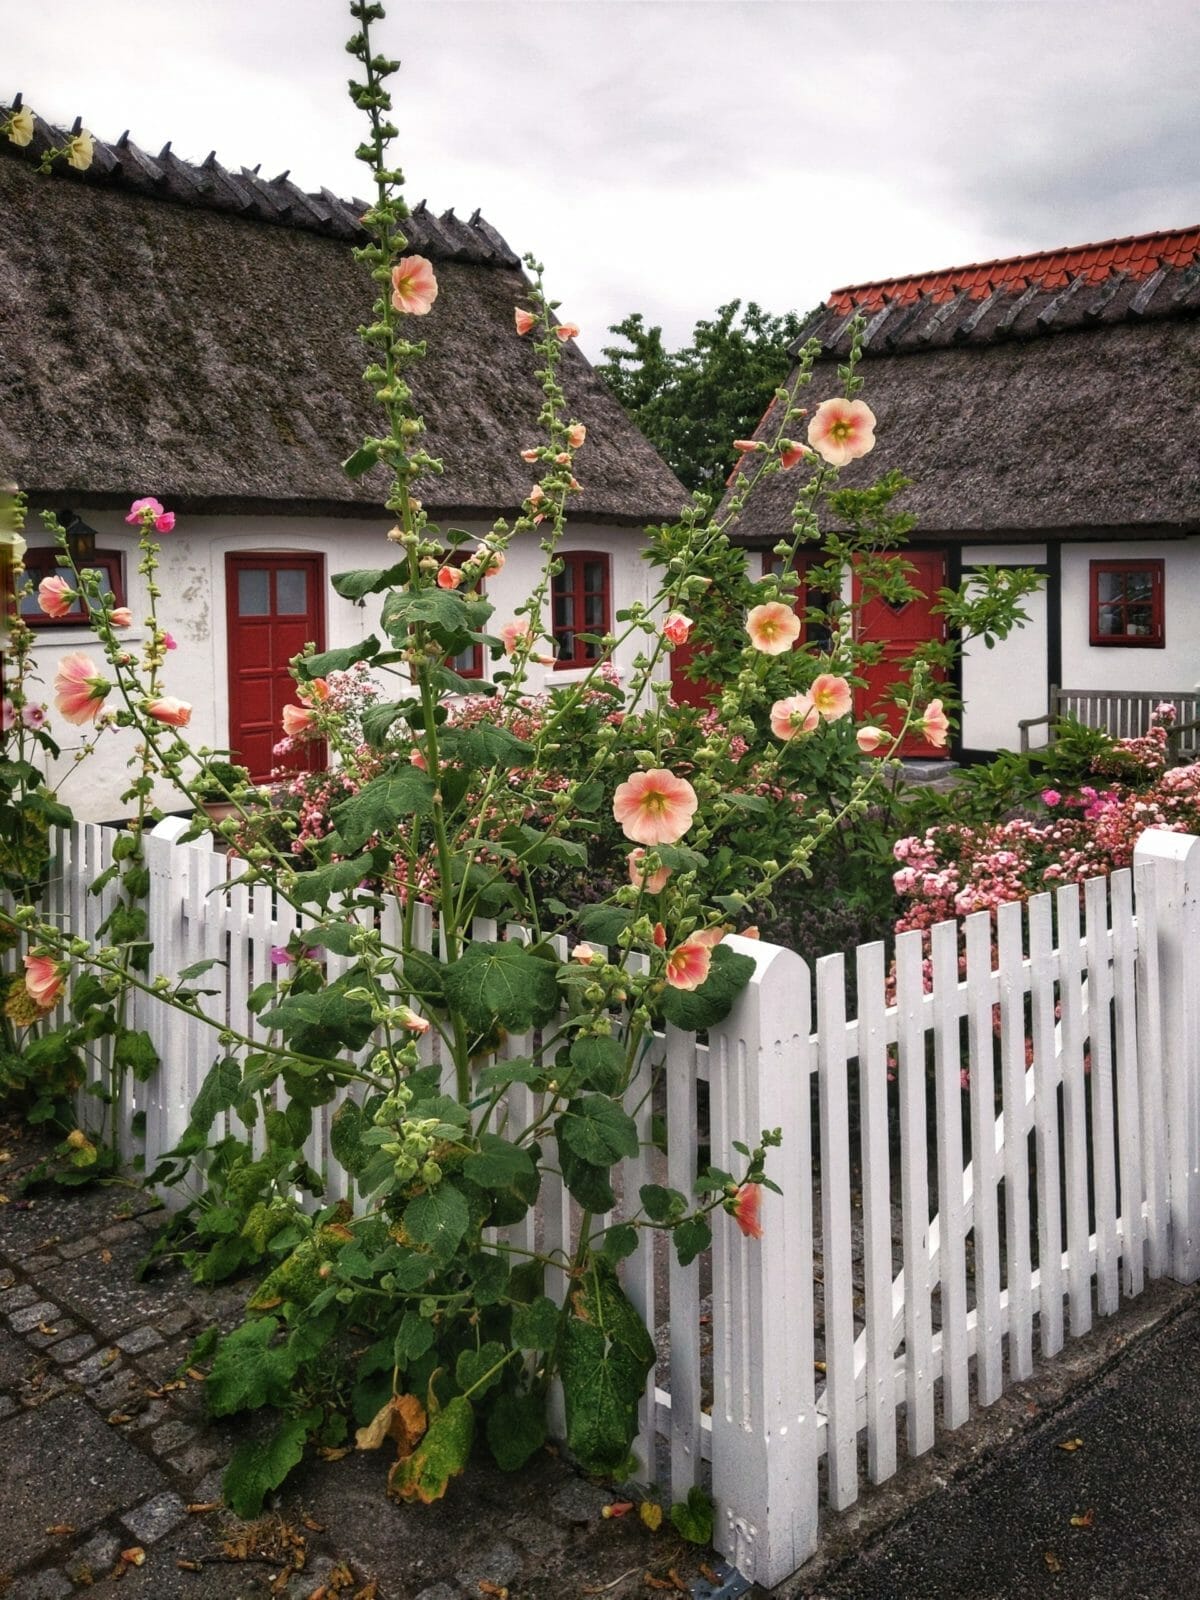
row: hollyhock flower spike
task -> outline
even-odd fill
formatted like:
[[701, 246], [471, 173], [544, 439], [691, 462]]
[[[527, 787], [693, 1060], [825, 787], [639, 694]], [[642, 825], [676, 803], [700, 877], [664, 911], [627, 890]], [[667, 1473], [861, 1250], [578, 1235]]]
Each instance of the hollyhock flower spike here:
[[822, 717], [828, 721], [838, 720], [851, 711], [852, 699], [850, 685], [844, 677], [832, 674], [820, 674], [810, 687], [809, 694], [813, 704]]
[[875, 416], [864, 401], [835, 398], [824, 401], [817, 409], [808, 427], [808, 442], [828, 464], [840, 467], [870, 452], [874, 447]]
[[307, 737], [311, 730], [314, 719], [313, 710], [289, 704], [282, 709], [282, 726], [286, 737], [291, 739]]
[[683, 943], [670, 952], [666, 965], [666, 982], [672, 987], [684, 990], [696, 990], [708, 978], [712, 957], [710, 947], [692, 938]]
[[162, 504], [156, 499], [152, 497], [142, 497], [133, 502], [124, 520], [131, 525], [141, 525], [152, 524], [165, 514]]
[[392, 291], [391, 302], [394, 309], [402, 314], [427, 315], [437, 298], [438, 286], [432, 265], [428, 259], [419, 255], [411, 255], [404, 258], [392, 268]]
[[868, 725], [859, 729], [856, 734], [856, 742], [861, 752], [865, 754], [873, 754], [887, 741], [888, 737], [886, 731], [876, 726]]
[[146, 708], [148, 715], [167, 726], [180, 727], [188, 725], [192, 714], [192, 705], [175, 697], [166, 696], [150, 701]]
[[19, 147], [26, 147], [31, 143], [35, 129], [33, 114], [28, 107], [22, 106], [19, 110], [12, 112], [5, 125], [5, 131], [10, 142]]
[[821, 716], [808, 695], [796, 695], [779, 700], [772, 705], [770, 713], [771, 732], [782, 741], [789, 741], [800, 735], [812, 732], [819, 724]]
[[514, 318], [517, 334], [523, 337], [535, 326], [536, 318], [534, 314], [517, 306], [514, 310]]
[[945, 747], [950, 724], [944, 712], [942, 700], [938, 698], [931, 701], [924, 712], [920, 725], [926, 740], [936, 748]]
[[112, 684], [100, 674], [92, 661], [82, 653], [70, 653], [59, 661], [54, 683], [56, 708], [65, 720], [75, 725], [81, 725], [95, 720], [112, 688]]
[[132, 626], [133, 619], [131, 609], [123, 606], [114, 608], [109, 614], [109, 621], [114, 628], [123, 629]]
[[46, 1012], [55, 1006], [61, 994], [66, 970], [64, 966], [47, 955], [26, 954], [23, 958], [25, 970], [25, 986], [28, 993], [40, 1009]]
[[561, 343], [578, 337], [580, 330], [579, 326], [572, 322], [566, 322], [555, 326], [554, 331]]
[[628, 859], [628, 868], [630, 881], [633, 886], [643, 888], [648, 894], [659, 894], [671, 876], [670, 868], [662, 867], [646, 873], [642, 866], [646, 854], [645, 850], [639, 847], [630, 852]]
[[677, 646], [686, 643], [693, 625], [693, 620], [684, 613], [673, 609], [665, 616], [662, 628], [663, 637], [671, 644]]
[[726, 1202], [726, 1206], [743, 1235], [749, 1238], [759, 1239], [763, 1237], [760, 1218], [761, 1193], [759, 1184], [749, 1183], [740, 1186], [730, 1200]]
[[53, 619], [58, 619], [68, 615], [77, 596], [66, 579], [59, 575], [52, 575], [42, 579], [38, 585], [37, 600], [39, 608], [44, 614]]
[[613, 801], [613, 814], [627, 839], [643, 845], [673, 844], [679, 841], [691, 826], [698, 803], [696, 792], [687, 780], [677, 777], [666, 769], [653, 769], [636, 773], [616, 788]]
[[756, 650], [768, 655], [781, 655], [791, 649], [801, 633], [801, 624], [791, 607], [776, 601], [753, 607], [747, 615], [746, 627], [751, 643]]
[[463, 572], [457, 568], [442, 565], [437, 572], [436, 580], [438, 587], [444, 590], [455, 590], [463, 583]]

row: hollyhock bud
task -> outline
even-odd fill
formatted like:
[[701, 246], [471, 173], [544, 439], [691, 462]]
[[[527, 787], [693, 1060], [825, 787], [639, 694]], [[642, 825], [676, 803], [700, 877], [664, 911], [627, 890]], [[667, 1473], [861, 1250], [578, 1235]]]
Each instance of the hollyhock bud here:
[[174, 697], [166, 696], [152, 701], [146, 706], [147, 714], [163, 724], [176, 727], [186, 726], [190, 721], [193, 709], [190, 704]]
[[693, 620], [684, 613], [677, 610], [671, 610], [663, 620], [662, 631], [663, 637], [674, 646], [685, 644], [694, 625]]
[[132, 626], [133, 618], [130, 608], [124, 606], [114, 608], [109, 615], [109, 621], [114, 628], [123, 629]]
[[859, 729], [856, 734], [856, 743], [863, 754], [872, 754], [887, 742], [888, 736], [884, 730], [876, 726], [867, 725]]
[[517, 332], [519, 336], [524, 336], [535, 326], [536, 318], [534, 314], [517, 306], [514, 310], [514, 319]]
[[463, 583], [463, 573], [460, 569], [448, 566], [443, 566], [438, 569], [436, 580], [437, 585], [444, 590], [455, 590]]

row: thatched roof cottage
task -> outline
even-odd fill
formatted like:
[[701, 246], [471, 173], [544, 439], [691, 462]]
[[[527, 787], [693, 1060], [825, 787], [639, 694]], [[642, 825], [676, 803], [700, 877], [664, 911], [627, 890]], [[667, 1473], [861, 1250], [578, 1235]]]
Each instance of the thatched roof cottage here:
[[[848, 348], [848, 326], [855, 313], [866, 318], [863, 397], [878, 415], [876, 450], [841, 475], [849, 487], [896, 467], [914, 481], [899, 503], [919, 519], [912, 558], [929, 590], [983, 565], [1031, 565], [1045, 573], [1045, 592], [1027, 605], [1032, 621], [1002, 647], [969, 651], [963, 670], [963, 755], [1015, 745], [1017, 720], [1046, 712], [1048, 685], [1161, 692], [1192, 689], [1200, 674], [1200, 230], [1194, 227], [840, 288], [807, 320], [795, 347], [816, 338], [822, 350], [805, 403], [811, 406], [837, 391], [836, 365]], [[738, 523], [737, 538], [752, 550], [768, 551], [790, 527], [792, 483], [779, 474], [758, 490]], [[915, 604], [899, 617], [872, 617], [873, 637], [911, 639], [937, 622]]]
[[[36, 170], [39, 156], [63, 135], [39, 122], [30, 148], [0, 142], [0, 467], [29, 493], [33, 506], [68, 511], [95, 532], [99, 564], [137, 616], [145, 613], [131, 535], [121, 516], [134, 496], [152, 493], [178, 513], [178, 529], [164, 541], [164, 622], [181, 644], [171, 663], [171, 691], [192, 701], [198, 740], [233, 749], [264, 773], [287, 698], [286, 659], [308, 636], [331, 648], [371, 632], [374, 615], [332, 594], [329, 573], [386, 561], [381, 471], [351, 481], [339, 464], [378, 423], [361, 376], [365, 354], [354, 329], [369, 311], [374, 286], [352, 255], [365, 203], [303, 192], [288, 179], [182, 160], [168, 147], [151, 157], [126, 135], [111, 145], [96, 140], [93, 166], [80, 174], [59, 161], [47, 177]], [[441, 293], [420, 329], [430, 351], [410, 377], [428, 427], [426, 443], [446, 470], [419, 487], [433, 519], [474, 534], [517, 512], [532, 480], [518, 452], [538, 438], [537, 356], [512, 323], [526, 286], [518, 258], [480, 214], [434, 216], [422, 203], [405, 226], [411, 250], [435, 261]], [[685, 492], [570, 343], [561, 372], [573, 413], [588, 425], [556, 619], [562, 638], [556, 681], [569, 681], [583, 646], [573, 646], [571, 624], [603, 632], [615, 611], [649, 595], [640, 530], [679, 511]], [[527, 593], [540, 553], [532, 540], [489, 585], [501, 618]], [[69, 623], [41, 626], [46, 666], [81, 637]], [[115, 759], [110, 782], [83, 807], [91, 815], [112, 816], [124, 774]], [[263, 640], [269, 640], [271, 684], [245, 692]]]

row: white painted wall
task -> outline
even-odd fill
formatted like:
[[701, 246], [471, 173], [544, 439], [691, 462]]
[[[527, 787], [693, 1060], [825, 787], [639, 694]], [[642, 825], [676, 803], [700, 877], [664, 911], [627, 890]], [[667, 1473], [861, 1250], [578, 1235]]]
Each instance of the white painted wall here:
[[[177, 638], [179, 648], [168, 656], [164, 675], [166, 692], [190, 703], [194, 710], [187, 737], [194, 746], [226, 747], [229, 738], [225, 558], [230, 552], [315, 552], [324, 555], [327, 577], [352, 568], [387, 567], [399, 553], [384, 538], [384, 526], [355, 520], [275, 517], [181, 516], [175, 532], [162, 537], [160, 624]], [[126, 767], [136, 741], [129, 730], [109, 731], [94, 756], [76, 767], [73, 756], [83, 742], [81, 733], [50, 712], [64, 758], [48, 774], [82, 820], [113, 820], [128, 810], [119, 799], [128, 782]], [[640, 530], [579, 523], [568, 527], [561, 549], [607, 551], [612, 555], [613, 613], [652, 596], [655, 572], [642, 558]], [[496, 610], [491, 626], [498, 631], [532, 590], [544, 559], [536, 537], [511, 546], [505, 569], [487, 583], [488, 596]], [[145, 579], [138, 574], [137, 539], [116, 512], [87, 512], [87, 522], [97, 530], [99, 548], [124, 550], [127, 602], [139, 622], [149, 609]], [[103, 656], [88, 630], [61, 627], [38, 630], [34, 656], [43, 698], [52, 705], [52, 683], [58, 659], [69, 651], [84, 650], [102, 667]], [[326, 648], [337, 648], [357, 642], [376, 629], [381, 599], [371, 596], [363, 606], [341, 599], [326, 585]], [[529, 671], [530, 693], [546, 685], [579, 681], [581, 671], [534, 668]], [[641, 641], [633, 639], [617, 652], [616, 665], [627, 680]], [[465, 521], [463, 531], [482, 538], [490, 524]], [[137, 625], [124, 636], [134, 647], [144, 639], [144, 629]], [[156, 797], [165, 807], [174, 804], [166, 787]], [[31, 545], [50, 542], [34, 531], [29, 534]]]
[[[1022, 605], [1031, 620], [988, 650], [981, 639], [964, 646], [962, 669], [963, 702], [961, 740], [967, 750], [1019, 749], [1019, 719], [1042, 716], [1046, 710], [1047, 688], [1047, 597], [1044, 589], [1026, 598]], [[1044, 729], [1033, 729], [1033, 744], [1044, 743]]]
[[[1191, 690], [1200, 679], [1200, 538], [1155, 541], [1142, 539], [1100, 544], [1064, 544], [1062, 551], [1062, 687], [1154, 691]], [[1164, 560], [1164, 647], [1094, 646], [1089, 643], [1089, 562], [1093, 560], [1129, 560], [1144, 558]]]

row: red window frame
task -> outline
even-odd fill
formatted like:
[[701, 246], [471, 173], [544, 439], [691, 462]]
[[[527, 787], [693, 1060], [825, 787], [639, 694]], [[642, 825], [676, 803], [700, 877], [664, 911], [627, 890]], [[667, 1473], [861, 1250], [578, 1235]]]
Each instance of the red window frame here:
[[[1164, 586], [1165, 580], [1165, 562], [1161, 559], [1092, 560], [1089, 564], [1089, 616], [1091, 645], [1104, 647], [1165, 648]], [[1150, 576], [1150, 628], [1148, 633], [1135, 633], [1123, 630], [1119, 633], [1101, 631], [1101, 608], [1118, 608], [1123, 623], [1127, 622], [1128, 611], [1133, 607], [1144, 607], [1148, 602], [1143, 598], [1130, 598], [1125, 585], [1121, 585], [1121, 598], [1117, 600], [1100, 600], [1101, 578], [1111, 575], [1129, 575], [1137, 573]]]
[[[610, 633], [612, 624], [612, 592], [611, 558], [606, 552], [571, 551], [558, 554], [564, 569], [552, 579], [551, 608], [551, 630], [556, 652], [555, 669], [587, 668], [595, 665], [602, 653], [599, 646], [579, 643], [579, 633], [602, 635]], [[601, 600], [602, 619], [598, 624], [586, 621], [587, 600], [598, 595]], [[559, 623], [555, 616], [559, 601], [567, 598], [572, 602], [572, 622]], [[599, 564], [601, 571], [600, 588], [587, 588], [587, 568], [588, 564]], [[570, 641], [570, 651], [563, 647], [566, 641]]]
[[[31, 628], [78, 627], [88, 626], [89, 618], [83, 596], [79, 595], [66, 615], [57, 618], [49, 616], [38, 607], [33, 596], [24, 602], [30, 609], [21, 611], [21, 620]], [[75, 580], [70, 568], [60, 564], [57, 550], [51, 546], [27, 550], [23, 559], [26, 578], [33, 580], [35, 595], [38, 584], [47, 577], [61, 574], [73, 587]], [[83, 568], [105, 572], [112, 594], [114, 607], [126, 605], [124, 577], [124, 557], [122, 552], [113, 550], [97, 550], [87, 560]]]
[[[486, 677], [485, 666], [484, 646], [475, 642], [457, 656], [446, 657], [445, 666], [465, 680], [482, 680]], [[478, 552], [463, 550], [446, 556], [443, 565], [460, 568]], [[485, 592], [485, 581], [481, 578], [473, 588], [481, 597]], [[461, 659], [469, 654], [470, 658], [469, 666], [460, 665]]]
[[[817, 603], [810, 598], [809, 570], [826, 564], [821, 556], [796, 555], [793, 566], [798, 580], [794, 610], [801, 623], [801, 632], [793, 648], [806, 647], [810, 642], [807, 612], [810, 606]], [[773, 550], [762, 554], [762, 569], [763, 577], [782, 570], [783, 558]], [[824, 639], [815, 639], [811, 642], [823, 648], [828, 642], [830, 632], [826, 629]], [[828, 596], [827, 591], [816, 589], [815, 593]]]

